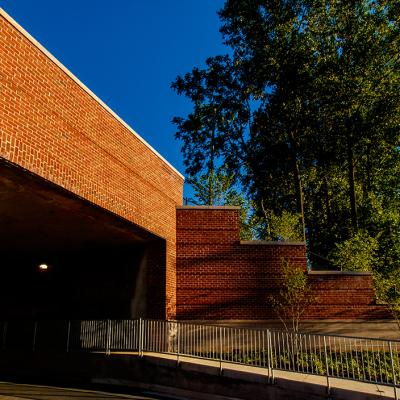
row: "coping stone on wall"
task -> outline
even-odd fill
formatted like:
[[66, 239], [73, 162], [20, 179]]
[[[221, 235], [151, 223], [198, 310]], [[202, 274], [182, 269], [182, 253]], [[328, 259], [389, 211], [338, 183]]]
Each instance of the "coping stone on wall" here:
[[294, 242], [286, 241], [274, 241], [254, 240], [241, 240], [240, 243], [242, 245], [260, 245], [285, 246], [305, 246], [307, 242], [298, 242], [292, 241]]
[[373, 274], [371, 272], [361, 271], [311, 271], [313, 270], [307, 272], [310, 275], [342, 275], [365, 276], [369, 276]]

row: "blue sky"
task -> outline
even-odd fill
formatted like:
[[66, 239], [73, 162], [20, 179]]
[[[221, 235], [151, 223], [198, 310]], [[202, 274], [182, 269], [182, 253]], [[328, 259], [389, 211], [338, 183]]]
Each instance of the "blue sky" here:
[[[100, 98], [183, 174], [184, 170], [179, 142], [174, 139], [175, 128], [171, 121], [174, 115], [187, 115], [192, 105], [185, 99], [176, 95], [170, 88], [170, 84], [178, 74], [189, 72], [195, 66], [203, 66], [206, 57], [229, 52], [223, 45], [219, 29], [220, 23], [216, 12], [223, 6], [224, 0], [116, 0], [112, 1], [98, 0], [0, 0], [0, 6], [69, 69]], [[191, 190], [186, 187], [184, 192], [191, 197]]]

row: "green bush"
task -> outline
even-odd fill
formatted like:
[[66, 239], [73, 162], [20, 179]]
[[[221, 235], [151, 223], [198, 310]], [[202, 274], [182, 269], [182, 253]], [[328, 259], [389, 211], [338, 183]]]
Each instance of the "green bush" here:
[[[324, 351], [317, 350], [315, 353], [304, 352], [300, 351], [276, 353], [271, 354], [272, 367], [276, 369], [295, 371], [320, 375], [326, 375], [326, 364], [328, 365], [329, 375], [333, 377], [353, 379], [363, 381], [379, 382], [389, 384], [393, 384], [393, 376], [390, 355], [389, 351], [373, 351], [367, 350], [334, 352], [328, 351], [326, 355]], [[223, 354], [223, 360], [252, 365], [263, 366], [267, 366], [268, 355], [266, 351], [256, 352], [257, 351], [247, 352], [236, 350], [232, 352]], [[398, 370], [395, 370], [396, 376], [396, 382], [400, 382], [400, 374]], [[394, 352], [394, 365], [398, 365], [398, 355]], [[216, 358], [220, 358], [218, 354]]]
[[337, 267], [341, 270], [346, 271], [372, 271], [376, 257], [376, 253], [378, 249], [378, 241], [364, 232], [359, 232], [351, 238], [335, 245], [337, 246], [330, 255], [333, 263]]

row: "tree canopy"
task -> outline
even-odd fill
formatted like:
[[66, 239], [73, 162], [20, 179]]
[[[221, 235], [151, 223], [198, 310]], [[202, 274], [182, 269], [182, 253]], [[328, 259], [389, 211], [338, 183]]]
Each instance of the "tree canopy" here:
[[360, 233], [376, 240], [374, 267], [380, 270], [395, 268], [400, 262], [400, 7], [399, 1], [347, 0], [227, 0], [220, 12], [222, 40], [231, 48], [229, 54], [210, 57], [202, 69], [196, 68], [175, 80], [171, 86], [179, 94], [188, 97], [193, 105], [193, 111], [188, 115], [173, 118], [177, 128], [176, 137], [182, 141], [186, 171], [192, 176], [213, 176], [222, 165], [253, 202], [256, 215], [264, 222], [264, 229], [258, 229], [260, 236], [267, 235], [269, 222], [263, 217], [269, 213], [278, 217], [297, 216], [304, 229], [310, 254], [317, 254], [323, 258], [337, 258], [337, 245], [359, 243]]

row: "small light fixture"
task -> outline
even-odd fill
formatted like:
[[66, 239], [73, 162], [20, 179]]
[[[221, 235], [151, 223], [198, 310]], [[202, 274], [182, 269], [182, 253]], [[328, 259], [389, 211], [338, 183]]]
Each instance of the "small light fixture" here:
[[49, 268], [47, 264], [46, 264], [43, 263], [39, 265], [39, 270], [44, 271], [48, 270], [48, 268]]

